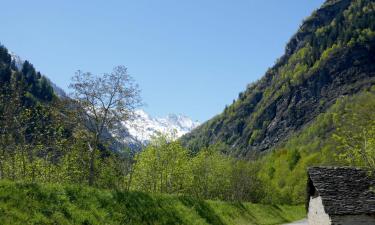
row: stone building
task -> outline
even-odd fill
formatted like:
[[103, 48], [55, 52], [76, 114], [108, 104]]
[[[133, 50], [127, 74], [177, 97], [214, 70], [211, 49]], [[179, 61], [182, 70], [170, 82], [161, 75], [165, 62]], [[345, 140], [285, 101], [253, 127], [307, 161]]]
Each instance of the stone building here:
[[309, 225], [375, 225], [375, 174], [368, 171], [356, 168], [346, 167], [313, 167], [308, 169], [308, 174], [307, 197], [306, 205], [308, 212], [308, 219]]

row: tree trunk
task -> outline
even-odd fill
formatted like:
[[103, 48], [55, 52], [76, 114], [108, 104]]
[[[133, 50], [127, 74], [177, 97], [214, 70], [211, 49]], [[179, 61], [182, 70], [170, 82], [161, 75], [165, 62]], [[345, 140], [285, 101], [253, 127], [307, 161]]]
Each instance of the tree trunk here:
[[130, 191], [132, 181], [133, 175], [133, 165], [129, 165], [129, 170], [128, 168], [129, 173], [129, 177], [128, 184], [126, 188], [127, 191]]
[[89, 175], [88, 180], [89, 186], [93, 186], [95, 182], [95, 148], [96, 150], [95, 146], [93, 149], [92, 147], [89, 142], [88, 145], [90, 153], [90, 158]]

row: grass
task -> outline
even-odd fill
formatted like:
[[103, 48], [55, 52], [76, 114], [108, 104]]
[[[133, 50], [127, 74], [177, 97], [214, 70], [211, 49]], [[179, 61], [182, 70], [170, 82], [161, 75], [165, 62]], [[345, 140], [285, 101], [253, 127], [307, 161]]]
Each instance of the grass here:
[[305, 215], [304, 206], [296, 206], [266, 205], [247, 203], [233, 203], [218, 201], [206, 201], [184, 196], [146, 194], [138, 192], [125, 192], [104, 190], [73, 185], [47, 185], [1, 181], [0, 186], [0, 224], [94, 224], [147, 224], [151, 225], [174, 224], [198, 225], [213, 224], [217, 225], [246, 224], [268, 225], [285, 223], [303, 218]]

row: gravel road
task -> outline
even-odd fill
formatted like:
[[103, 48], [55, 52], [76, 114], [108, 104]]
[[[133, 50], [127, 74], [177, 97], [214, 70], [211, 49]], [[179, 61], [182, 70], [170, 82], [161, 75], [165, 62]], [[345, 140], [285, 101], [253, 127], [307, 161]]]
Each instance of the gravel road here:
[[302, 220], [291, 223], [285, 224], [283, 225], [308, 225], [308, 223], [307, 219]]

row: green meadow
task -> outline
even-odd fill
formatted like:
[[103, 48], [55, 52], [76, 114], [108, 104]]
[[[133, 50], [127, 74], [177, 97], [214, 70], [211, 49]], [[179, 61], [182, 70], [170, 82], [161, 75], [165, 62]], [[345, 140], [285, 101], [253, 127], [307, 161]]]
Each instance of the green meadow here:
[[263, 225], [279, 224], [300, 219], [305, 216], [305, 210], [303, 206], [267, 205], [249, 203], [202, 200], [184, 196], [157, 194], [152, 194], [137, 192], [128, 192], [98, 189], [84, 186], [23, 183], [6, 181], [0, 181], [0, 218], [1, 224], [102, 224], [184, 224], [188, 225], [197, 224], [203, 225], [208, 224], [222, 225], [239, 224], [252, 224]]

